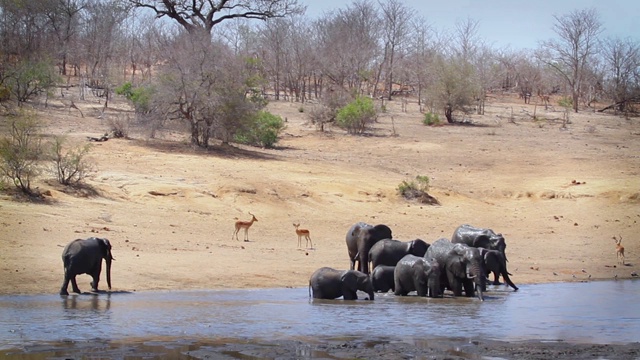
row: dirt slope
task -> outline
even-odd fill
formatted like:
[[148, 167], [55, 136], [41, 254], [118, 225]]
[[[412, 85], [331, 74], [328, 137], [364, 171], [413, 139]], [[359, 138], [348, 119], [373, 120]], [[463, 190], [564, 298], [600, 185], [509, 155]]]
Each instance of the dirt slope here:
[[[46, 204], [23, 203], [4, 193], [0, 197], [0, 294], [58, 293], [62, 278], [61, 248], [72, 239], [93, 236], [108, 237], [114, 246], [113, 290], [201, 289], [306, 286], [311, 273], [320, 266], [349, 267], [344, 237], [351, 224], [360, 221], [389, 224], [398, 240], [421, 238], [430, 243], [441, 237], [449, 237], [462, 222], [493, 229], [506, 237], [510, 271], [515, 284], [594, 279], [628, 278], [638, 269], [640, 205], [640, 121], [589, 112], [571, 115], [571, 124], [562, 129], [560, 108], [536, 109], [539, 115], [551, 120], [531, 122], [532, 106], [502, 95], [488, 104], [485, 116], [470, 116], [475, 126], [424, 127], [416, 104], [410, 104], [407, 114], [400, 111], [400, 103], [391, 102], [368, 136], [350, 136], [335, 128], [319, 134], [296, 103], [270, 103], [270, 111], [287, 118], [287, 128], [277, 150], [244, 147], [218, 147], [208, 151], [191, 148], [181, 132], [166, 130], [159, 134], [160, 139], [148, 140], [143, 129], [132, 127], [130, 140], [115, 139], [95, 144], [90, 156], [97, 167], [88, 182], [99, 194], [84, 196], [67, 194], [51, 182], [39, 182], [40, 190], [51, 190]], [[86, 117], [53, 101], [49, 107], [37, 106], [49, 134], [65, 134], [78, 143], [86, 143], [86, 136], [101, 136], [107, 129], [106, 120], [98, 118], [100, 106], [96, 101], [76, 101]], [[424, 174], [431, 178], [431, 194], [441, 202], [441, 206], [430, 206], [404, 201], [395, 194], [398, 183]], [[258, 218], [249, 231], [250, 242], [231, 240], [235, 219], [250, 220], [249, 211]], [[310, 230], [314, 249], [298, 249], [293, 223]], [[613, 236], [622, 235], [629, 266], [616, 265]], [[127, 109], [123, 101], [107, 112], [112, 116]], [[89, 291], [89, 276], [79, 278], [80, 289]], [[513, 108], [515, 123], [505, 120]]]

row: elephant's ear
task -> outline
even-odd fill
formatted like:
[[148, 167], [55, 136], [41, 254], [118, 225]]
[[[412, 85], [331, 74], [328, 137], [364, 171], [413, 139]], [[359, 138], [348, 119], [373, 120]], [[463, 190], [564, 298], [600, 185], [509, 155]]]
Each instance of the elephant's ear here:
[[466, 265], [463, 257], [461, 256], [456, 256], [450, 261], [449, 266], [448, 266], [450, 270], [449, 271], [453, 273], [456, 277], [461, 278], [466, 278]]
[[348, 270], [344, 271], [340, 278], [343, 285], [345, 285], [350, 289], [357, 290], [357, 284], [358, 278], [355, 270]]
[[106, 248], [110, 250], [112, 247], [109, 240], [106, 238], [99, 238], [99, 242], [100, 240]]
[[473, 242], [473, 247], [481, 248], [485, 248], [489, 249], [491, 245], [490, 238], [489, 236], [485, 235], [481, 235], [477, 237], [476, 237]]
[[103, 255], [103, 258], [111, 260], [115, 260], [115, 258], [113, 258], [112, 253], [111, 251], [112, 247], [109, 240], [105, 238], [97, 238], [98, 243], [100, 247], [101, 251]]

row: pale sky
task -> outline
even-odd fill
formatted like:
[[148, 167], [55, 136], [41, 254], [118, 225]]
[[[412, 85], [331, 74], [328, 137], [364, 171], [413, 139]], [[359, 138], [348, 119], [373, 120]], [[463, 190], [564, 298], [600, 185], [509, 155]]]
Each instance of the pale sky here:
[[[510, 0], [403, 0], [410, 9], [415, 10], [415, 14], [424, 18], [437, 30], [452, 30], [456, 22], [470, 18], [479, 21], [478, 36], [494, 47], [501, 48], [509, 46], [513, 49], [536, 49], [540, 41], [557, 37], [553, 31], [554, 15], [563, 15], [575, 10], [594, 8], [598, 13], [603, 26], [602, 37], [630, 37], [640, 42], [640, 0], [534, 0], [528, 1]], [[325, 12], [344, 7], [352, 2], [345, 0], [298, 0], [307, 7], [307, 15], [313, 19], [317, 18]]]

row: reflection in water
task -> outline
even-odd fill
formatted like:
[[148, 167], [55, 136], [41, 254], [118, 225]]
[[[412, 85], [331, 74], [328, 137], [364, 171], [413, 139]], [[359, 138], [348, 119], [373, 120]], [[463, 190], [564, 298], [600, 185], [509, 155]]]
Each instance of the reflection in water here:
[[627, 280], [614, 282], [570, 283], [523, 285], [519, 291], [513, 292], [504, 287], [490, 287], [485, 302], [472, 298], [451, 298], [433, 299], [414, 296], [397, 297], [390, 293], [377, 295], [374, 301], [309, 300], [307, 288], [251, 290], [155, 292], [129, 294], [107, 293], [61, 297], [54, 295], [24, 296], [0, 296], [0, 349], [50, 342], [165, 338], [174, 339], [256, 338], [271, 340], [350, 336], [399, 338], [405, 341], [413, 341], [433, 337], [477, 337], [501, 340], [559, 340], [600, 343], [624, 343], [640, 341], [640, 315], [635, 305], [640, 294], [640, 281]]
[[[74, 295], [68, 296], [61, 296], [62, 299], [63, 309], [68, 310], [87, 310], [87, 309], [95, 311], [106, 311], [110, 309], [111, 301], [111, 294], [107, 294], [100, 296], [97, 294], [91, 294], [88, 296], [78, 296]], [[85, 301], [88, 297], [91, 301]]]

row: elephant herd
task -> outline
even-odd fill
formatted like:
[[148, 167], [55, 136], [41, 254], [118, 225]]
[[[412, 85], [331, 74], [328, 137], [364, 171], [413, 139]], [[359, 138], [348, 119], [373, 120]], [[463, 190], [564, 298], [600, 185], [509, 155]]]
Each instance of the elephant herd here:
[[[370, 300], [374, 300], [374, 293], [393, 291], [395, 295], [403, 296], [414, 291], [420, 296], [441, 297], [446, 289], [455, 296], [478, 296], [482, 301], [488, 274], [494, 273], [494, 284], [498, 284], [501, 275], [506, 284], [518, 291], [517, 287], [511, 280], [506, 265], [507, 259], [505, 254], [506, 244], [503, 236], [491, 230], [462, 225], [455, 230], [451, 240], [442, 238], [430, 244], [420, 239], [405, 242], [393, 239], [391, 229], [385, 225], [371, 225], [360, 222], [352, 226], [347, 233], [346, 241], [350, 263], [350, 270], [338, 270], [324, 266], [314, 272], [309, 281], [309, 295], [321, 299], [333, 299], [342, 297], [346, 300], [357, 300], [357, 290], [367, 293]], [[103, 258], [106, 263], [106, 283], [111, 290], [111, 264], [114, 259], [108, 239], [91, 237], [86, 239], [77, 239], [69, 243], [63, 250], [64, 280], [60, 291], [60, 295], [68, 295], [68, 286], [71, 281], [73, 292], [80, 293], [76, 280], [77, 275], [88, 274], [94, 279], [91, 283], [92, 291], [97, 292]]]
[[346, 234], [346, 241], [350, 263], [350, 270], [338, 270], [327, 267], [320, 268], [313, 273], [309, 281], [309, 295], [319, 299], [333, 299], [342, 297], [346, 300], [356, 300], [358, 290], [368, 293], [370, 301], [374, 299], [374, 293], [393, 291], [395, 295], [405, 296], [414, 290], [418, 296], [442, 297], [445, 290], [449, 290], [456, 296], [477, 297], [484, 301], [483, 293], [486, 289], [487, 278], [490, 273], [494, 274], [493, 284], [498, 285], [501, 275], [506, 284], [518, 291], [518, 287], [511, 281], [507, 270], [506, 245], [504, 237], [490, 229], [479, 228], [465, 224], [457, 227], [451, 239], [441, 238], [430, 244], [420, 239], [405, 242], [392, 239], [392, 230], [387, 226], [382, 224], [374, 226], [360, 222], [353, 225]]

